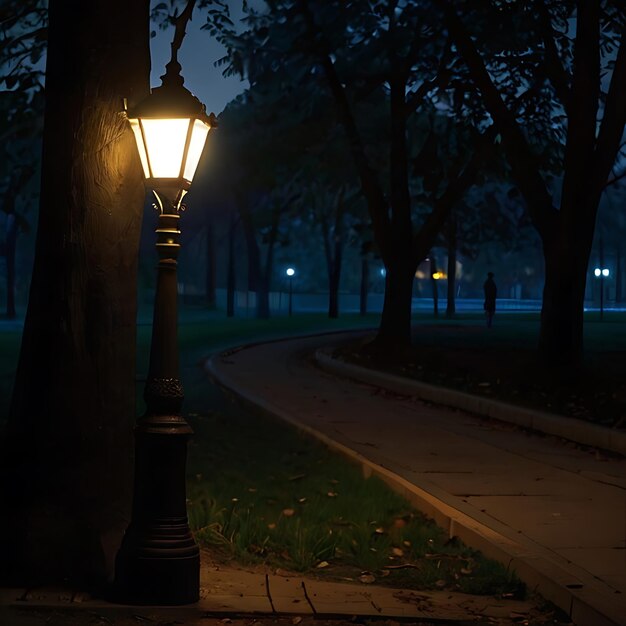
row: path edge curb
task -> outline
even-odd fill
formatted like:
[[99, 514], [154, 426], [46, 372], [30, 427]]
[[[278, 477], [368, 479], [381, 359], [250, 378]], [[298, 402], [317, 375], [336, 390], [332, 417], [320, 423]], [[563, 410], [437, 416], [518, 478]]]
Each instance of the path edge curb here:
[[482, 416], [514, 424], [524, 428], [563, 438], [580, 444], [599, 448], [626, 456], [626, 433], [576, 419], [517, 406], [500, 401], [482, 397], [440, 386], [430, 384], [339, 360], [331, 356], [331, 348], [323, 347], [315, 351], [315, 362], [327, 372], [390, 390], [405, 395], [416, 396], [423, 400], [467, 411]]

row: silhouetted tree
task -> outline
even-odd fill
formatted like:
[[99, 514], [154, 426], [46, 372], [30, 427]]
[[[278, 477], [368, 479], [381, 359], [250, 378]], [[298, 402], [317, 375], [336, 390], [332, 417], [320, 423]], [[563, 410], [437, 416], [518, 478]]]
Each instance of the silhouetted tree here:
[[[534, 226], [541, 237], [546, 271], [539, 346], [544, 362], [574, 364], [580, 361], [583, 345], [583, 307], [587, 269], [600, 197], [618, 155], [626, 118], [626, 56], [624, 7], [620, 4], [595, 0], [559, 2], [540, 0], [524, 3], [467, 3], [439, 0], [438, 5], [444, 8], [449, 32], [470, 73], [475, 88], [502, 138], [502, 144], [511, 168], [511, 174], [524, 198]], [[552, 136], [563, 173], [559, 194], [552, 191], [541, 148], [547, 134]], [[541, 123], [522, 123], [521, 112], [530, 108], [543, 118]], [[550, 104], [537, 107], [540, 98]]]
[[[385, 353], [398, 353], [409, 346], [412, 284], [417, 265], [427, 254], [446, 219], [447, 213], [472, 183], [481, 155], [479, 148], [455, 163], [447, 183], [428, 208], [430, 212], [418, 216], [411, 198], [411, 180], [415, 173], [409, 171], [411, 152], [407, 138], [411, 117], [416, 110], [433, 111], [439, 91], [446, 86], [450, 75], [447, 65], [451, 50], [436, 24], [441, 17], [430, 3], [407, 3], [402, 6], [391, 1], [350, 1], [282, 0], [269, 3], [267, 11], [249, 10], [249, 31], [239, 36], [221, 14], [218, 21], [216, 12], [209, 15], [209, 31], [219, 37], [229, 50], [229, 71], [243, 74], [253, 85], [262, 84], [271, 73], [274, 84], [282, 82], [287, 93], [296, 91], [295, 85], [308, 84], [325, 91], [331, 98], [339, 122], [342, 126], [367, 204], [377, 245], [387, 269], [384, 307], [378, 334], [373, 347]], [[377, 127], [372, 128], [372, 102], [377, 112], [384, 111], [384, 115], [376, 115]], [[416, 158], [417, 163], [426, 164], [429, 160]], [[435, 141], [421, 146], [430, 149]]]

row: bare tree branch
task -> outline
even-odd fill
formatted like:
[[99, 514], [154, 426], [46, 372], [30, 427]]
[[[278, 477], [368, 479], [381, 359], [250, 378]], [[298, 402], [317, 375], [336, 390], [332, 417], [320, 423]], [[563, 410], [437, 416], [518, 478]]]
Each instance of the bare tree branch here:
[[568, 112], [571, 97], [569, 84], [571, 79], [560, 58], [554, 36], [554, 30], [552, 26], [552, 18], [544, 0], [543, 2], [538, 3], [539, 12], [538, 13], [539, 20], [543, 33], [544, 48], [546, 53], [545, 66], [551, 83], [566, 112]]
[[593, 179], [597, 190], [602, 189], [606, 182], [610, 171], [614, 164], [617, 155], [623, 146], [622, 140], [624, 128], [626, 121], [626, 28], [625, 26], [621, 36], [619, 49], [617, 54], [605, 105], [604, 114], [596, 144], [593, 161]]
[[540, 173], [537, 159], [533, 153], [515, 117], [507, 107], [501, 95], [488, 72], [484, 62], [468, 32], [449, 0], [438, 0], [444, 9], [448, 29], [470, 72], [472, 79], [482, 95], [487, 108], [501, 134], [514, 179], [526, 200], [529, 213], [535, 226], [542, 237], [548, 237], [553, 233], [558, 214], [553, 205], [551, 196]]

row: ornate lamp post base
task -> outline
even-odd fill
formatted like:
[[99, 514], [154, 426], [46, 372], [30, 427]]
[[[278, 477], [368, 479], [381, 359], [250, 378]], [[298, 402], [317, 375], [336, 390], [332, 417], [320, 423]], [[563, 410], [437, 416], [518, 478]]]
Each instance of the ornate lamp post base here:
[[[141, 418], [136, 428], [135, 493], [132, 521], [127, 530], [116, 560], [116, 589], [119, 600], [140, 604], [180, 605], [196, 602], [199, 598], [199, 574], [200, 562], [199, 551], [189, 528], [185, 507], [185, 467], [187, 442], [192, 430], [180, 415], [153, 415]], [[168, 381], [170, 388], [178, 386]]]

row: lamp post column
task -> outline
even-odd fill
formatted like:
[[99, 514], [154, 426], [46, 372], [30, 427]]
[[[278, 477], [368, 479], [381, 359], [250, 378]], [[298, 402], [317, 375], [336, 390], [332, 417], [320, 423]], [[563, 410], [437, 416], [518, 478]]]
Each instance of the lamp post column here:
[[126, 532], [116, 563], [116, 583], [122, 599], [138, 603], [175, 605], [196, 602], [199, 597], [199, 550], [190, 531], [186, 511], [185, 469], [188, 439], [193, 432], [181, 414], [183, 391], [179, 376], [177, 329], [177, 259], [179, 248], [179, 215], [174, 200], [164, 201], [157, 229], [158, 270], [149, 371], [144, 392], [147, 410], [136, 425], [135, 474], [132, 520]]

